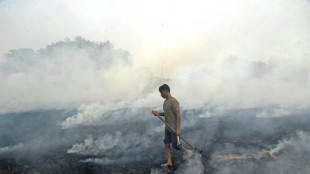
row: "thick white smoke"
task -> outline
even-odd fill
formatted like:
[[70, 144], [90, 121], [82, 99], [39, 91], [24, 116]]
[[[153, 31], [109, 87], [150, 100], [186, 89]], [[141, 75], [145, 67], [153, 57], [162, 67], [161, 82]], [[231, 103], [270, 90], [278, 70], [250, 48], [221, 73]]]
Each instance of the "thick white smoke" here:
[[0, 147], [0, 155], [4, 153], [7, 153], [21, 149], [23, 146], [23, 145], [24, 144], [21, 143], [11, 146]]
[[[79, 42], [88, 42], [85, 40], [60, 42], [53, 46], [55, 56], [41, 57], [41, 55], [48, 54], [52, 52], [46, 53], [49, 47], [36, 53], [30, 50], [17, 50], [10, 53], [8, 62], [2, 63], [1, 74], [3, 85], [1, 86], [2, 96], [1, 100], [2, 106], [2, 112], [28, 108], [32, 109], [54, 107], [69, 106], [73, 104], [97, 102], [106, 101], [105, 110], [130, 106], [134, 107], [159, 106], [161, 102], [157, 89], [160, 84], [167, 82], [171, 87], [172, 94], [178, 98], [184, 108], [197, 108], [209, 105], [220, 106], [219, 110], [230, 108], [247, 108], [274, 105], [280, 105], [284, 110], [275, 111], [272, 115], [279, 116], [287, 115], [293, 110], [284, 108], [292, 107], [303, 108], [309, 106], [310, 91], [309, 93], [310, 81], [309, 62], [305, 59], [271, 59], [267, 63], [244, 60], [234, 57], [223, 59], [219, 65], [204, 65], [193, 67], [181, 67], [180, 72], [166, 82], [155, 77], [147, 70], [138, 70], [126, 65], [131, 62], [118, 56], [108, 53], [103, 50], [101, 54], [107, 54], [112, 57], [98, 54], [96, 48], [76, 48]], [[262, 112], [257, 116], [266, 116], [266, 113]], [[72, 47], [67, 46], [71, 42]], [[67, 57], [72, 54], [76, 56]], [[66, 47], [60, 46], [63, 43]], [[95, 44], [90, 42], [85, 44]], [[97, 112], [95, 107], [93, 112]], [[92, 118], [96, 115], [92, 113]], [[82, 51], [85, 55], [81, 56]], [[116, 101], [111, 103], [108, 101]], [[92, 51], [86, 49], [93, 49]]]
[[[248, 108], [275, 105], [281, 106], [282, 111], [275, 111], [272, 115], [279, 116], [287, 115], [293, 109], [286, 109], [291, 107], [304, 108], [309, 106], [310, 71], [309, 73], [310, 62], [305, 56], [286, 59], [280, 58], [271, 58], [266, 62], [246, 60], [233, 56], [227, 58], [219, 59], [219, 64], [204, 64], [197, 66], [181, 66], [178, 73], [166, 80], [156, 77], [147, 69], [137, 69], [131, 66], [132, 62], [128, 52], [121, 50], [115, 50], [110, 42], [102, 43], [91, 42], [80, 37], [73, 40], [69, 39], [55, 43], [37, 51], [26, 49], [11, 50], [6, 56], [8, 60], [0, 65], [1, 91], [1, 112], [59, 107], [78, 106], [83, 103], [104, 102], [106, 109], [111, 109], [116, 106], [119, 108], [124, 107], [153, 107], [160, 106], [161, 100], [157, 88], [163, 83], [168, 83], [171, 87], [171, 93], [180, 100], [183, 108], [201, 108], [207, 105], [218, 106], [218, 110], [236, 108]], [[264, 111], [257, 116], [266, 116]]]
[[9, 51], [6, 55], [7, 61], [0, 63], [0, 71], [1, 87], [0, 85], [1, 97], [0, 102], [1, 106], [0, 111], [5, 112], [24, 110], [51, 108], [61, 108], [73, 106], [78, 106], [83, 103], [102, 101], [129, 100], [134, 97], [145, 95], [154, 89], [154, 84], [158, 79], [153, 76], [147, 69], [137, 69], [132, 67], [132, 60], [130, 54], [123, 50], [114, 49], [110, 42], [98, 43], [89, 41], [80, 37], [78, 37], [73, 40], [68, 39], [49, 45], [45, 48], [35, 51], [31, 49], [19, 49]]
[[104, 135], [98, 139], [96, 140], [91, 136], [84, 140], [84, 143], [78, 144], [74, 144], [71, 149], [68, 149], [67, 153], [74, 153], [90, 155], [96, 155], [103, 151], [112, 149], [115, 146], [119, 143], [121, 133], [120, 132], [116, 132], [115, 135]]
[[204, 65], [180, 69], [180, 73], [175, 76], [171, 83], [174, 94], [180, 98], [184, 106], [199, 107], [205, 104], [209, 104], [231, 108], [241, 107], [242, 108], [247, 108], [273, 105], [305, 107], [309, 106], [309, 100], [310, 94], [309, 90], [310, 84], [310, 72], [309, 70], [310, 64], [307, 58], [275, 59], [270, 58], [269, 62], [251, 61], [246, 60], [235, 57], [231, 57], [226, 59], [221, 60], [218, 66], [212, 65]]

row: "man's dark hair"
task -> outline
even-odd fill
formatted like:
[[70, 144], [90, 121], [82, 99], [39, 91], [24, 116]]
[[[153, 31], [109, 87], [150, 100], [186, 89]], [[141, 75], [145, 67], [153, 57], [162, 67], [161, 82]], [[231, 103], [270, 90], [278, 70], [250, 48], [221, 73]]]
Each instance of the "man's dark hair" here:
[[163, 84], [163, 85], [159, 87], [159, 92], [163, 91], [167, 91], [170, 92], [170, 89], [168, 85], [167, 84]]

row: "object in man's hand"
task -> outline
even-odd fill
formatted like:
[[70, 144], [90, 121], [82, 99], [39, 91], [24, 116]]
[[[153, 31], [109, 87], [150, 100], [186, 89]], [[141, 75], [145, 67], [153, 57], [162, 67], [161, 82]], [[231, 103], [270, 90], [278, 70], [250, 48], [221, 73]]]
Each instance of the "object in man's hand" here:
[[157, 111], [153, 110], [152, 113], [157, 116]]

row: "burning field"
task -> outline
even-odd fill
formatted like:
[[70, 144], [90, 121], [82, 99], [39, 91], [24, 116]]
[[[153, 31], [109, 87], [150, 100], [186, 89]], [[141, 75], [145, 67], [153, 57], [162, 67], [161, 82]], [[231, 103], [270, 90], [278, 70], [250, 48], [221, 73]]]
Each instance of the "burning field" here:
[[[0, 174], [50, 174], [54, 173], [65, 174], [85, 173], [90, 174], [198, 174], [301, 174], [310, 173], [310, 33], [310, 0], [234, 0], [166, 1], [162, 0], [150, 1], [133, 0], [129, 1], [120, 1], [96, 0], [92, 1], [60, 0], [32, 0], [28, 1], [12, 0], [0, 0], [0, 40], [2, 44], [0, 48]], [[152, 115], [151, 110], [163, 111], [163, 100], [157, 88], [164, 84], [169, 84], [172, 96], [180, 103], [182, 119], [181, 135], [192, 144], [203, 151], [187, 160], [182, 152], [172, 149], [173, 166], [167, 169], [159, 166], [166, 161], [164, 142], [164, 124], [156, 117]], [[189, 148], [185, 143], [181, 141], [184, 146]]]
[[182, 111], [183, 123], [182, 135], [203, 151], [202, 155], [196, 154], [189, 160], [184, 160], [181, 152], [173, 150], [172, 157], [175, 164], [172, 169], [159, 167], [165, 160], [164, 143], [163, 145], [164, 127], [161, 121], [150, 114], [151, 108], [138, 108], [132, 109], [125, 108], [116, 110], [110, 110], [100, 114], [96, 119], [96, 124], [78, 124], [73, 121], [85, 117], [91, 119], [84, 110], [71, 109], [65, 110], [48, 110], [5, 114], [1, 114], [0, 141], [0, 174], [13, 173], [125, 173], [223, 173], [310, 173], [310, 155], [309, 147], [310, 139], [310, 121], [308, 111], [292, 116], [277, 118], [258, 117], [255, 115], [259, 109], [227, 110], [225, 115], [220, 115], [213, 117], [204, 117], [203, 109], [187, 110]]

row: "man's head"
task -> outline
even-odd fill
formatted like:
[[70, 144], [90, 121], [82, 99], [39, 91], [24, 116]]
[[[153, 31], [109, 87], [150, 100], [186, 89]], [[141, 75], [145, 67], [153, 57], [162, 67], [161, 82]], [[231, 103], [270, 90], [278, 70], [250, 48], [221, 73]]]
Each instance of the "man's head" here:
[[168, 97], [170, 94], [170, 89], [168, 85], [167, 84], [163, 84], [163, 85], [159, 87], [159, 92], [160, 92], [162, 97], [164, 98], [168, 98]]

